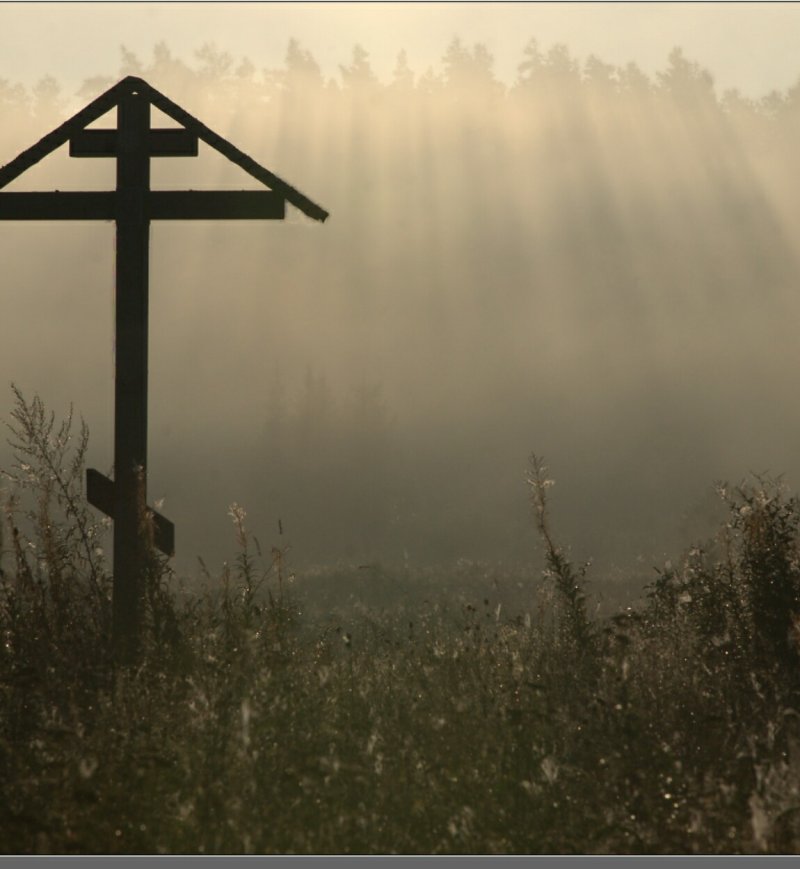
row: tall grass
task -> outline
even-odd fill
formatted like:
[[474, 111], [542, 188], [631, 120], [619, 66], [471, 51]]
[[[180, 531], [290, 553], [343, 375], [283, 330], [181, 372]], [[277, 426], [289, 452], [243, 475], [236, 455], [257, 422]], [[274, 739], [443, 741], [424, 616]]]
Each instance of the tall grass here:
[[263, 553], [239, 505], [230, 507], [237, 554], [216, 576], [204, 566], [204, 590], [182, 587], [161, 561], [148, 579], [143, 660], [136, 669], [115, 671], [109, 654], [110, 579], [103, 553], [104, 527], [84, 507], [82, 466], [88, 438], [18, 393], [10, 427], [17, 457], [5, 503], [3, 573], [0, 583], [0, 849], [10, 853], [679, 853], [794, 852], [800, 843], [800, 717], [798, 691], [798, 502], [773, 481], [760, 479], [739, 488], [720, 487], [729, 515], [716, 537], [660, 570], [639, 605], [602, 619], [590, 613], [585, 568], [575, 568], [551, 531], [546, 468], [534, 458], [529, 472], [534, 524], [545, 550], [545, 576], [464, 562], [444, 571], [333, 570], [289, 580], [285, 547]]

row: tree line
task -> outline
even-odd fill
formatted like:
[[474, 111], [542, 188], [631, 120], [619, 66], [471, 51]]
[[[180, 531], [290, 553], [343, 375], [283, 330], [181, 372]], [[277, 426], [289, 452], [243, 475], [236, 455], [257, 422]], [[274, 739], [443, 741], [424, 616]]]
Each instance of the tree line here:
[[[209, 42], [195, 51], [191, 63], [175, 55], [164, 40], [156, 44], [148, 61], [122, 45], [117, 77], [102, 73], [86, 78], [74, 96], [89, 99], [122, 76], [135, 75], [154, 80], [168, 78], [186, 88], [214, 85], [219, 102], [230, 100], [268, 104], [287, 95], [309, 97], [322, 92], [329, 98], [345, 97], [382, 101], [411, 93], [457, 101], [465, 92], [489, 105], [556, 94], [561, 99], [597, 93], [609, 96], [676, 100], [730, 113], [740, 113], [774, 119], [797, 113], [800, 98], [800, 81], [784, 92], [774, 90], [759, 98], [745, 97], [737, 88], [717, 92], [712, 73], [677, 47], [668, 54], [664, 68], [650, 77], [637, 63], [609, 64], [593, 53], [584, 59], [574, 56], [566, 45], [559, 43], [545, 47], [534, 37], [524, 47], [513, 83], [501, 82], [495, 71], [495, 59], [484, 43], [468, 44], [456, 36], [443, 53], [438, 68], [430, 65], [421, 71], [411, 69], [405, 49], [398, 53], [390, 80], [382, 82], [372, 67], [369, 50], [356, 43], [348, 62], [339, 64], [336, 76], [326, 76], [313, 54], [295, 38], [290, 38], [282, 67], [259, 67], [248, 57], [239, 58]], [[29, 87], [0, 77], [0, 113], [13, 112], [19, 118], [48, 116], [62, 110], [70, 97], [50, 73]]]

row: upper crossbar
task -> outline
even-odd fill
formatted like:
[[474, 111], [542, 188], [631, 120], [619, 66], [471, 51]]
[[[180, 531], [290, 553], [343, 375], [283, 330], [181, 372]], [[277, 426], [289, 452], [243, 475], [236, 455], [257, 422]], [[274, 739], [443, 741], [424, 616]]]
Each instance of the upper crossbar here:
[[[166, 128], [162, 129], [149, 129], [148, 134], [148, 157], [170, 157], [185, 156], [194, 157], [198, 155], [198, 136], [187, 130]], [[118, 152], [118, 129], [84, 129], [73, 134], [69, 141], [69, 153], [71, 157], [116, 157]]]

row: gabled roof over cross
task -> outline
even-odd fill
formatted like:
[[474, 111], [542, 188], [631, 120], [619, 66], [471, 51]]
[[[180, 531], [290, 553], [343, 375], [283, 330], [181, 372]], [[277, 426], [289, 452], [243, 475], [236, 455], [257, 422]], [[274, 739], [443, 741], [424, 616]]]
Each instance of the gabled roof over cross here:
[[[153, 130], [153, 156], [187, 156], [196, 154], [196, 139], [203, 141], [271, 190], [278, 197], [294, 206], [311, 219], [324, 222], [329, 213], [285, 181], [258, 163], [141, 78], [129, 76], [114, 85], [65, 122], [0, 169], [0, 190], [69, 140], [72, 156], [114, 156], [114, 131], [84, 129], [90, 124], [117, 106], [125, 96], [135, 93], [182, 126], [184, 130]], [[179, 196], [191, 196], [193, 205], [203, 203], [205, 213], [196, 216], [213, 216], [214, 207], [221, 207], [227, 202], [223, 194], [208, 194], [193, 190], [190, 194], [170, 194], [166, 192], [153, 192], [154, 213], [149, 216], [158, 218], [191, 217]], [[83, 216], [75, 209], [87, 208], [86, 218], [115, 219], [113, 194], [78, 194], [60, 193], [64, 215], [52, 214], [50, 217], [71, 219]], [[0, 194], [0, 217], [24, 219], [43, 216], [34, 212], [38, 210], [37, 196], [46, 194], [7, 194]], [[258, 196], [247, 195], [251, 191], [239, 191], [239, 205], [258, 210]], [[48, 208], [53, 209], [53, 199], [48, 198]]]

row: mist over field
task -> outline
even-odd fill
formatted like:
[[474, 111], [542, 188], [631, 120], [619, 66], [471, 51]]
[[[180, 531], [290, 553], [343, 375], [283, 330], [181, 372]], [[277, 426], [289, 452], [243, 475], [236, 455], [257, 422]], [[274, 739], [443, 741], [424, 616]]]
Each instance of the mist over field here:
[[[152, 222], [150, 253], [149, 503], [175, 524], [177, 555], [169, 560], [169, 526], [142, 521], [136, 478], [115, 477], [116, 494], [94, 476], [92, 502], [115, 504], [117, 549], [111, 559], [110, 521], [86, 503], [86, 467], [113, 475], [114, 224], [3, 221], [0, 227], [0, 412], [10, 443], [0, 443], [0, 854], [783, 854], [800, 852], [800, 519], [797, 380], [800, 85], [756, 99], [725, 90], [681, 48], [665, 54], [660, 70], [575, 56], [567, 46], [528, 42], [510, 82], [507, 50], [453, 38], [433, 68], [412, 69], [402, 53], [390, 78], [365, 46], [345, 51], [334, 79], [301, 42], [290, 40], [283, 65], [205, 45], [187, 63], [163, 42], [146, 58], [123, 48], [120, 65], [75, 87], [47, 78], [25, 87], [0, 79], [0, 167], [125, 76], [140, 76], [331, 214], [320, 223], [289, 207], [286, 221]], [[251, 178], [202, 145], [199, 158], [152, 160], [152, 187], [177, 190], [257, 188]], [[10, 190], [101, 190], [115, 187], [114, 161], [70, 158], [64, 148], [11, 183]], [[129, 104], [164, 104], [152, 90], [129, 80], [112, 93]], [[270, 4], [252, 4], [234, 22], [280, 23]], [[645, 64], [655, 42], [622, 34]], [[768, 42], [776, 57], [787, 43], [774, 15]], [[754, 85], [728, 47], [715, 58]], [[707, 36], [720, 44], [733, 25], [725, 13]], [[362, 7], [335, 4], [339, 31]], [[578, 45], [585, 9], [568, 5]], [[169, 4], [143, 4], [140, 28]], [[406, 24], [436, 18], [408, 4]], [[488, 4], [464, 4], [464, 19], [489, 12]], [[89, 427], [62, 422], [71, 404]], [[86, 34], [77, 10], [65, 31]], [[153, 126], [174, 125], [153, 109]]]
[[[651, 577], [651, 568], [712, 529], [718, 515], [711, 484], [769, 470], [796, 488], [800, 421], [795, 385], [799, 366], [797, 139], [800, 111], [797, 89], [756, 101], [714, 91], [711, 74], [675, 50], [655, 77], [594, 58], [579, 63], [565, 47], [528, 44], [513, 85], [498, 83], [487, 49], [453, 40], [436, 70], [410, 70], [401, 56], [391, 82], [376, 79], [367, 50], [344, 51], [337, 80], [324, 79], [311, 53], [292, 40], [283, 67], [272, 71], [206, 46], [187, 67], [162, 44], [150, 59], [123, 53], [121, 68], [86, 82], [80, 97], [86, 103], [124, 74], [140, 76], [330, 212], [321, 226], [290, 209], [285, 222], [154, 222], [151, 227], [149, 493], [176, 526], [177, 568], [191, 573], [197, 554], [212, 564], [230, 556], [235, 536], [226, 510], [234, 500], [247, 509], [249, 526], [266, 548], [278, 542], [279, 518], [295, 564], [427, 564], [459, 558], [530, 562], [538, 551], [524, 479], [529, 452], [545, 455], [553, 479], [552, 510], [558, 534], [578, 560], [593, 557], [604, 576]], [[108, 473], [112, 463], [113, 224], [5, 222], [0, 233], [3, 291], [0, 330], [5, 387], [0, 412], [5, 420], [12, 405], [10, 380], [60, 413], [72, 403], [91, 428], [89, 464]], [[0, 163], [4, 164], [66, 118], [57, 81], [45, 80], [31, 91], [0, 82]], [[256, 183], [201, 145], [200, 159], [153, 161], [153, 188], [254, 188]], [[113, 187], [113, 161], [70, 159], [59, 151], [8, 189], [107, 189]], [[0, 466], [12, 461], [4, 444]]]

